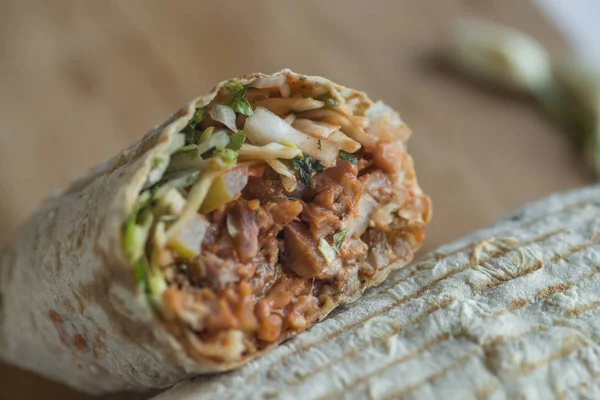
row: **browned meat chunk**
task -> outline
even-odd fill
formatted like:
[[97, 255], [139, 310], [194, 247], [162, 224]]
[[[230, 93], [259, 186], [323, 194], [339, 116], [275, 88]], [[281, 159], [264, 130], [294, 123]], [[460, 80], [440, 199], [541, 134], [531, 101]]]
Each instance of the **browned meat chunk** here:
[[300, 222], [293, 222], [284, 227], [284, 238], [286, 246], [286, 251], [284, 255], [284, 266], [288, 268], [304, 278], [314, 278], [323, 279], [332, 277], [339, 266], [339, 262], [329, 265], [318, 249], [317, 242], [312, 238], [308, 229]]
[[257, 255], [259, 250], [259, 230], [269, 225], [269, 221], [268, 216], [264, 213], [258, 213], [250, 209], [247, 202], [241, 200], [234, 203], [230, 208], [226, 223], [226, 226], [229, 234], [232, 238], [240, 261], [244, 262], [248, 261]]
[[266, 204], [264, 208], [267, 213], [270, 214], [275, 224], [277, 225], [276, 230], [280, 230], [284, 226], [293, 221], [297, 219], [298, 215], [302, 212], [303, 207], [301, 202], [296, 200], [285, 200], [280, 202], [274, 203], [270, 203]]
[[327, 209], [313, 203], [305, 205], [301, 219], [308, 223], [310, 232], [313, 238], [316, 240], [332, 234], [341, 230], [341, 221], [336, 215]]

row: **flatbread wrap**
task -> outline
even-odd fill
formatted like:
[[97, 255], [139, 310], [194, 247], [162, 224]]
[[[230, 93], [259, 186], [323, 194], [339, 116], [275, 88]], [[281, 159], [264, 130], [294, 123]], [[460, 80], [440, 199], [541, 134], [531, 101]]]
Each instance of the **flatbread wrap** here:
[[443, 246], [390, 276], [380, 287], [371, 289], [359, 300], [264, 356], [233, 372], [182, 383], [158, 396], [155, 400], [250, 399], [315, 399], [326, 400], [349, 399], [600, 399], [600, 185], [553, 196], [525, 206], [490, 227]]
[[0, 263], [0, 354], [3, 360], [92, 393], [164, 387], [191, 375], [234, 369], [319, 321], [339, 305], [356, 300], [366, 288], [379, 284], [391, 271], [409, 262], [423, 240], [423, 231], [431, 216], [430, 201], [417, 185], [412, 159], [405, 150], [410, 131], [395, 111], [381, 102], [374, 103], [361, 92], [343, 87], [323, 78], [304, 76], [285, 70], [271, 75], [253, 74], [219, 83], [209, 93], [194, 100], [112, 160], [74, 181], [68, 188], [47, 199], [2, 253]]

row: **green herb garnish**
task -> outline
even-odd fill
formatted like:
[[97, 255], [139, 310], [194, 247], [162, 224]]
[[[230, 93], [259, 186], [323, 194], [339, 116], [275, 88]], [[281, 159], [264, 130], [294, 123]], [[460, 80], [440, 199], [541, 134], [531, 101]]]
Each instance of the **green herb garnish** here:
[[205, 129], [202, 134], [199, 135], [198, 140], [198, 144], [206, 142], [210, 139], [214, 131], [214, 126], [213, 128], [212, 126]]
[[164, 159], [160, 157], [154, 157], [152, 160], [152, 166], [155, 168], [161, 165], [164, 161]]
[[243, 132], [244, 131], [237, 131], [229, 136], [230, 140], [229, 144], [225, 147], [227, 148], [235, 151], [239, 150], [244, 142], [245, 142], [246, 136]]
[[220, 147], [214, 147], [201, 154], [202, 159], [206, 159], [212, 157], [219, 157], [226, 161], [235, 161], [238, 156], [238, 152], [228, 148]]
[[231, 103], [231, 107], [236, 113], [243, 114], [249, 116], [253, 116], [253, 111], [251, 106], [249, 102], [245, 99], [244, 94], [244, 90], [236, 93], [233, 98]]
[[236, 79], [231, 79], [225, 86], [225, 88], [229, 91], [234, 93], [239, 92], [244, 90], [244, 87], [240, 81]]
[[186, 126], [181, 132], [185, 135], [185, 143], [187, 144], [196, 143], [196, 138], [197, 134], [196, 131], [196, 127], [201, 121], [206, 111], [205, 107], [201, 108], [198, 108]]
[[345, 228], [339, 232], [335, 233], [333, 236], [334, 248], [338, 250], [339, 251], [340, 250], [344, 240], [349, 229]]
[[322, 173], [325, 169], [323, 165], [321, 164], [320, 160], [317, 160], [313, 162], [313, 168], [316, 174]]
[[318, 149], [321, 150], [322, 148], [322, 143], [320, 139], [318, 139]]
[[338, 154], [338, 157], [348, 161], [352, 163], [352, 164], [356, 164], [358, 161], [357, 157], [350, 153], [340, 150]]
[[133, 263], [139, 260], [143, 255], [144, 248], [153, 222], [153, 215], [149, 207], [148, 207], [153, 200], [154, 191], [148, 190], [142, 192], [134, 209], [123, 226], [123, 247], [127, 260]]
[[133, 271], [134, 273], [134, 277], [137, 284], [142, 284], [145, 288], [146, 284], [146, 265], [148, 262], [145, 258], [144, 256], [134, 263]]
[[245, 88], [239, 80], [234, 79], [228, 82], [225, 86], [226, 89], [234, 94], [232, 98], [230, 106], [236, 113], [251, 116], [253, 115], [253, 111], [251, 106], [249, 102], [244, 98], [245, 92]]
[[201, 122], [206, 111], [206, 108], [205, 107], [201, 108], [197, 108], [189, 123], [196, 125]]
[[324, 172], [324, 168], [319, 159], [313, 162], [309, 156], [302, 157], [298, 157], [294, 158], [291, 162], [291, 167], [298, 172], [298, 175], [303, 182], [308, 186], [313, 186], [312, 177], [312, 172], [319, 173]]
[[325, 95], [321, 96], [320, 97], [316, 99], [324, 102], [324, 104], [323, 108], [332, 110], [338, 107], [339, 103], [339, 101], [328, 94]]
[[174, 154], [174, 156], [179, 155], [180, 155], [186, 159], [191, 160], [195, 159], [197, 157], [198, 151], [198, 146], [195, 144], [189, 144], [185, 146], [184, 146], [177, 150]]

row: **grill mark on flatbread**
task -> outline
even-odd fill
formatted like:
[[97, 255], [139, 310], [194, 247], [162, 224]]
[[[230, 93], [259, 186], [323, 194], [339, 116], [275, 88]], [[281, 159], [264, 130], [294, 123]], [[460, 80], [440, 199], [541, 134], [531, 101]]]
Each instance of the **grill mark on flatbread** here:
[[[567, 281], [562, 283], [551, 285], [540, 290], [535, 298], [539, 301], [543, 300], [557, 293], [563, 292], [571, 288], [575, 284], [571, 281]], [[577, 282], [580, 282], [584, 279], [582, 279]]]
[[[420, 297], [437, 284], [449, 278], [470, 268], [470, 263], [462, 265], [455, 269], [451, 270], [437, 278], [431, 280], [425, 285], [414, 291], [412, 294], [400, 297], [392, 303], [382, 307], [363, 317], [335, 331], [326, 333], [323, 337], [315, 341], [306, 343], [298, 346], [294, 351], [283, 355], [278, 359], [269, 364], [266, 368], [270, 368], [274, 364], [283, 362], [290, 358], [298, 355], [312, 348], [325, 343], [341, 335], [354, 329], [369, 320], [386, 313], [398, 306]], [[522, 247], [537, 243], [562, 232], [563, 229], [548, 232], [517, 244], [512, 250], [516, 250]], [[408, 279], [403, 277], [403, 280], [394, 283], [392, 287], [387, 288], [384, 290], [392, 290], [398, 287], [400, 283]], [[247, 379], [251, 379], [259, 373], [259, 370], [248, 376]]]
[[[513, 274], [505, 271], [506, 275], [496, 272], [489, 276], [489, 281], [478, 282], [478, 285], [472, 285], [473, 289], [478, 292], [483, 293], [499, 286], [505, 283], [510, 282], [518, 278], [523, 277], [539, 270], [543, 267], [543, 261], [537, 258], [531, 265], [527, 265], [523, 268], [519, 268], [518, 272]], [[486, 267], [488, 271], [495, 270], [491, 267]], [[473, 268], [479, 271], [484, 272], [480, 268]]]
[[[496, 252], [484, 253], [489, 256], [484, 261], [502, 256], [511, 251], [519, 249], [545, 240], [566, 231], [566, 229], [563, 228], [551, 231], [520, 243], [516, 242], [510, 245], [504, 243], [512, 242], [512, 238], [494, 238], [474, 243], [471, 243], [462, 250], [465, 250], [472, 247], [472, 254], [470, 258], [470, 264], [464, 264], [458, 267], [463, 269], [460, 272], [465, 270], [469, 267], [473, 267], [473, 253], [477, 249], [486, 244], [497, 243], [502, 246], [502, 250]], [[415, 270], [405, 277], [399, 280], [393, 282], [393, 286], [380, 289], [365, 298], [369, 298], [397, 288], [400, 284], [407, 281], [416, 274], [417, 270], [428, 269], [426, 268], [419, 269], [422, 266], [431, 267], [432, 262], [428, 261], [424, 261], [412, 266]]]
[[583, 338], [580, 336], [570, 336], [565, 339], [560, 349], [547, 358], [533, 362], [524, 364], [510, 371], [511, 378], [522, 377], [523, 375], [527, 375], [544, 366], [548, 365], [552, 362], [562, 358], [564, 358], [592, 344], [592, 342], [587, 338]]
[[500, 335], [492, 337], [485, 341], [482, 345], [487, 351], [495, 347], [505, 344], [509, 342], [518, 340], [530, 335], [532, 335], [549, 329], [553, 326], [540, 324], [535, 326], [529, 330], [513, 334]]
[[512, 312], [524, 307], [528, 304], [528, 301], [524, 298], [518, 297], [520, 298], [513, 299], [509, 307], [509, 311]]
[[387, 369], [408, 361], [425, 352], [432, 347], [441, 343], [449, 339], [451, 335], [450, 332], [444, 332], [437, 335], [432, 339], [424, 343], [423, 345], [401, 357], [391, 360], [367, 374], [361, 376], [345, 387], [341, 390], [338, 390], [319, 397], [318, 400], [327, 400], [335, 398], [345, 393], [349, 390], [367, 381], [372, 377], [377, 375]]
[[[544, 325], [540, 324], [529, 330], [515, 334], [504, 335], [500, 335], [490, 338], [479, 345], [486, 355], [491, 353], [494, 348], [512, 341], [522, 339], [527, 336], [536, 334], [549, 329], [554, 325]], [[361, 351], [371, 347], [367, 346], [362, 348], [356, 348], [336, 359], [332, 360], [316, 369], [302, 376], [302, 378], [290, 383], [296, 385], [309, 379], [313, 376], [323, 372], [335, 364], [341, 362], [345, 359], [353, 356]], [[542, 360], [535, 363], [530, 363], [537, 366], [526, 373], [528, 373], [559, 358], [555, 354], [546, 360]], [[381, 341], [387, 340], [406, 329], [406, 327], [396, 329], [390, 334], [377, 339]], [[422, 353], [422, 350], [413, 354], [410, 353], [402, 357], [403, 362], [408, 361], [412, 358]], [[430, 314], [432, 309], [436, 311], [441, 308], [430, 307], [427, 311], [415, 319], [421, 319]], [[438, 345], [450, 339], [452, 336], [449, 335], [442, 339], [434, 339]], [[526, 364], [525, 369], [532, 368]], [[399, 365], [392, 361], [393, 365]], [[403, 359], [410, 356], [408, 359]], [[536, 303], [532, 302], [530, 305]], [[568, 354], [564, 354], [566, 357]]]
[[453, 371], [465, 364], [477, 356], [481, 353], [480, 349], [474, 349], [474, 350], [462, 356], [458, 357], [454, 363], [427, 377], [427, 378], [409, 386], [389, 393], [384, 396], [381, 400], [395, 399], [400, 398], [405, 395], [416, 390], [424, 384], [431, 383]]
[[[564, 213], [578, 215], [578, 213], [572, 212], [590, 205], [600, 206], [600, 202], [580, 202], [568, 205], [562, 208], [524, 222], [518, 226], [507, 229], [499, 232], [494, 235], [496, 237], [502, 237], [507, 235], [517, 229], [521, 229], [526, 228], [536, 223], [557, 215]], [[454, 250], [448, 253], [437, 252], [431, 256], [417, 263], [416, 265], [423, 263], [427, 264], [433, 261], [440, 261], [469, 249], [474, 243], [469, 243]]]
[[[538, 369], [558, 359], [566, 357], [581, 349], [587, 347], [589, 343], [584, 342], [580, 336], [566, 338], [560, 350], [552, 354], [551, 356], [533, 363], [528, 363], [514, 370], [510, 371], [511, 375], [516, 376], [521, 376], [524, 374], [529, 374]], [[470, 360], [474, 357], [480, 354], [480, 347], [458, 358], [455, 362], [416, 384], [410, 386], [387, 394], [383, 399], [384, 400], [399, 398], [415, 390], [424, 384], [432, 382], [454, 370]]]
[[568, 315], [571, 317], [575, 316], [576, 317], [582, 314], [595, 308], [600, 307], [600, 300], [599, 300], [589, 303], [585, 304], [581, 304], [574, 307], [568, 309]]
[[600, 377], [600, 372], [598, 372], [591, 375], [591, 379], [583, 380], [581, 381], [577, 384], [570, 387], [569, 387], [562, 392], [559, 393], [560, 398], [566, 398], [566, 392], [570, 390], [576, 392], [588, 387], [588, 385], [595, 383]]
[[[557, 215], [564, 213], [576, 215], [579, 213], [570, 213], [573, 211], [584, 208], [585, 206], [592, 205], [600, 206], [600, 202], [579, 202], [577, 203], [571, 204], [550, 213], [545, 214], [527, 221], [525, 221], [516, 227], [512, 227], [503, 231], [498, 232], [493, 236], [498, 237], [506, 236], [516, 229], [521, 228], [521, 229], [526, 228], [536, 223]], [[447, 253], [437, 252], [427, 259], [422, 260], [421, 263], [429, 262], [434, 260], [439, 261], [465, 251], [472, 246], [472, 242]]]
[[[439, 303], [430, 304], [425, 311], [417, 316], [412, 318], [405, 324], [402, 327], [399, 325], [393, 329], [391, 333], [376, 339], [379, 341], [386, 341], [404, 331], [409, 327], [417, 324], [424, 318], [439, 310], [446, 308], [455, 300], [451, 298], [448, 298]], [[362, 351], [367, 349], [372, 348], [372, 343], [367, 343], [366, 346], [360, 347], [354, 347], [349, 351], [321, 365], [316, 368], [312, 369], [300, 378], [291, 383], [293, 386], [301, 383], [339, 363], [358, 354]]]
[[[476, 398], [487, 398], [497, 391], [501, 386], [498, 379], [494, 380], [491, 380], [484, 384], [485, 385], [478, 386], [474, 389], [473, 394]], [[472, 396], [467, 395], [464, 399], [472, 399]]]
[[575, 245], [571, 247], [567, 253], [563, 254], [557, 254], [548, 261], [554, 262], [565, 259], [569, 257], [574, 254], [586, 249], [591, 246], [600, 242], [600, 234], [595, 234], [593, 238], [590, 241]]

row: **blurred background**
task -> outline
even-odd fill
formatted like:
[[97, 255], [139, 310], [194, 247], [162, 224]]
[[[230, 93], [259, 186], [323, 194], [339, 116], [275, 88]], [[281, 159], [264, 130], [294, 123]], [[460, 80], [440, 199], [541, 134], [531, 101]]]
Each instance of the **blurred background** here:
[[[53, 191], [68, 184], [69, 179], [114, 155], [188, 101], [221, 80], [256, 71], [273, 72], [286, 66], [297, 72], [325, 76], [341, 84], [366, 91], [373, 100], [382, 99], [399, 111], [414, 133], [408, 147], [414, 157], [420, 184], [434, 201], [434, 219], [427, 233], [426, 251], [490, 223], [524, 203], [551, 193], [593, 183], [593, 174], [561, 130], [528, 100], [481, 87], [453, 73], [439, 60], [448, 26], [458, 17], [473, 16], [509, 24], [539, 39], [555, 57], [581, 50], [591, 57], [599, 56], [597, 42], [586, 40], [585, 28], [598, 23], [587, 10], [590, 1], [455, 0], [432, 1], [392, 0], [306, 0], [300, 1], [268, 0], [207, 2], [164, 0], [88, 1], [0, 0], [0, 245], [6, 242], [29, 214]], [[7, 366], [0, 366], [0, 399], [87, 399], [67, 388]], [[583, 7], [579, 13], [573, 13], [576, 3]]]

